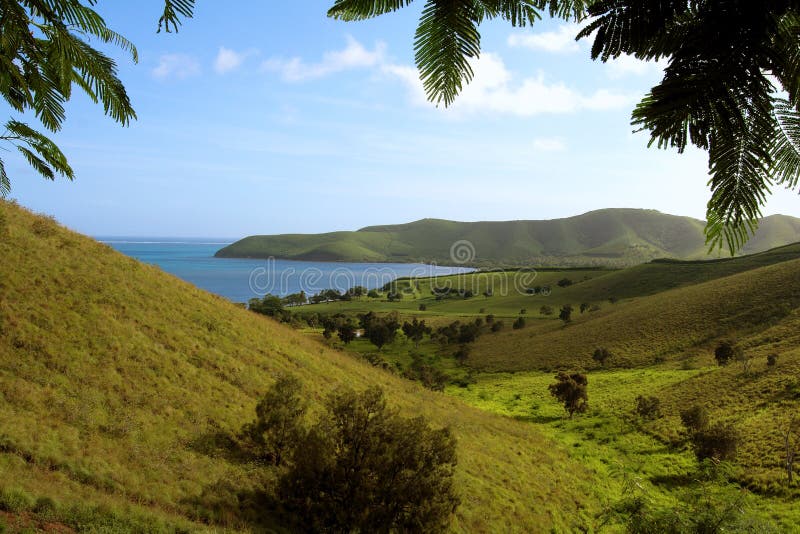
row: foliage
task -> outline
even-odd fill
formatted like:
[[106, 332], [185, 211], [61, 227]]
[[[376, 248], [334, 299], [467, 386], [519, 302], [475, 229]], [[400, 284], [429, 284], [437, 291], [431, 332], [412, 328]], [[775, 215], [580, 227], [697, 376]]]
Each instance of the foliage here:
[[732, 341], [726, 340], [722, 340], [717, 346], [714, 351], [714, 357], [718, 364], [721, 366], [727, 365], [732, 359], [737, 358], [737, 356], [741, 351]]
[[558, 286], [564, 288], [569, 286], [573, 284], [572, 280], [568, 278], [561, 278], [557, 283]]
[[283, 464], [294, 449], [303, 432], [303, 419], [307, 409], [307, 405], [302, 393], [302, 385], [298, 378], [292, 375], [285, 374], [278, 377], [275, 383], [265, 394], [256, 407], [256, 420], [244, 426], [242, 434], [250, 442], [257, 457], [268, 461], [274, 465], [279, 466]]
[[698, 404], [696, 404], [680, 412], [680, 418], [683, 425], [690, 433], [696, 432], [708, 427], [709, 421], [709, 417], [706, 408]]
[[411, 322], [405, 321], [402, 327], [402, 330], [406, 337], [414, 342], [416, 348], [418, 345], [425, 335], [430, 335], [432, 330], [429, 326], [426, 325], [425, 320], [420, 321], [415, 317]]
[[711, 459], [716, 461], [731, 460], [736, 456], [737, 449], [740, 439], [739, 433], [733, 425], [718, 423], [716, 424], [699, 429], [692, 434], [691, 439], [692, 447], [698, 460]]
[[554, 312], [552, 307], [547, 305], [544, 305], [540, 307], [540, 314], [543, 315], [548, 316], [553, 314]]
[[549, 386], [549, 390], [552, 396], [564, 404], [565, 410], [569, 413], [569, 417], [572, 418], [574, 413], [584, 413], [588, 407], [588, 396], [587, 392], [588, 380], [585, 374], [576, 372], [570, 373], [561, 371], [555, 376], [557, 382]]
[[612, 353], [608, 349], [604, 347], [599, 347], [593, 352], [592, 359], [597, 362], [603, 367], [607, 361], [612, 357]]
[[512, 328], [515, 330], [521, 329], [525, 327], [526, 322], [524, 317], [518, 317], [512, 324]]
[[281, 320], [287, 316], [287, 313], [284, 308], [284, 300], [277, 296], [267, 293], [262, 299], [254, 298], [249, 300], [248, 305], [248, 309], [254, 312]]
[[338, 327], [337, 334], [339, 338], [343, 343], [348, 344], [356, 339], [356, 328], [352, 323], [348, 322]]
[[776, 353], [770, 353], [767, 357], [767, 366], [769, 367], [773, 367], [777, 365], [778, 358], [778, 354]]
[[559, 315], [559, 319], [563, 321], [565, 324], [571, 322], [571, 317], [573, 309], [571, 305], [564, 305], [561, 309]]
[[644, 419], [651, 420], [658, 419], [662, 417], [660, 400], [654, 396], [650, 396], [638, 395], [635, 400], [635, 413], [640, 417]]
[[332, 393], [327, 402], [325, 415], [307, 434], [298, 447], [296, 461], [280, 479], [278, 493], [285, 506], [292, 511], [301, 527], [308, 531], [353, 532], [399, 531], [420, 532], [445, 530], [459, 502], [453, 483], [456, 460], [456, 442], [448, 429], [432, 430], [424, 418], [404, 419], [388, 408], [380, 388], [372, 387], [359, 394], [349, 389]]

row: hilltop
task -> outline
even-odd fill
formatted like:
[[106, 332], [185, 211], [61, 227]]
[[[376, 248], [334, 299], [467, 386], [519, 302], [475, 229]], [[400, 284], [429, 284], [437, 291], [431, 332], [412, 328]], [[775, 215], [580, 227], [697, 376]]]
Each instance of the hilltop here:
[[457, 487], [462, 499], [451, 528], [455, 531], [525, 531], [590, 529], [600, 508], [592, 473], [533, 426], [472, 408], [456, 399], [427, 390], [197, 288], [17, 206], [0, 202], [0, 497], [0, 524], [19, 518], [83, 530], [154, 531], [280, 528], [263, 517], [258, 525], [236, 514], [240, 492], [258, 488], [261, 467], [234, 459], [224, 452], [224, 439], [252, 419], [257, 401], [280, 372], [292, 372], [304, 382], [314, 410], [336, 386], [347, 385], [360, 389], [376, 383], [384, 387], [389, 403], [405, 414], [425, 414], [435, 426], [449, 425], [458, 439]]
[[[463, 241], [470, 242], [455, 252], [457, 262], [472, 265], [601, 265], [624, 266], [641, 263], [657, 258], [701, 259], [708, 257], [703, 231], [705, 222], [692, 218], [664, 214], [654, 210], [632, 209], [603, 209], [568, 218], [545, 220], [462, 222], [433, 219], [425, 219], [405, 224], [367, 227], [358, 230], [318, 234], [257, 235], [244, 238], [218, 251], [217, 257], [274, 258], [315, 261], [388, 262], [432, 262], [451, 265], [454, 261], [451, 250], [454, 244]], [[758, 252], [800, 240], [800, 219], [781, 215], [763, 218], [757, 232], [741, 252], [745, 254]]]

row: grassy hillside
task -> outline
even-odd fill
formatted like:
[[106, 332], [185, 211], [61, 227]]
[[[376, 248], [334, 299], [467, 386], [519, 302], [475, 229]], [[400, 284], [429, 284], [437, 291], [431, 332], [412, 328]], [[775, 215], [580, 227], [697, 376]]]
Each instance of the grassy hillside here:
[[784, 317], [800, 305], [800, 259], [780, 263], [614, 305], [608, 305], [596, 313], [573, 314], [573, 322], [565, 326], [559, 320], [536, 321], [534, 325], [521, 330], [482, 337], [476, 344], [471, 364], [482, 369], [511, 370], [569, 367], [592, 367], [591, 353], [599, 346], [606, 346], [617, 356], [611, 365], [624, 366], [653, 364], [656, 358], [678, 357], [706, 347], [712, 340], [735, 333], [764, 328]]
[[591, 473], [531, 425], [482, 412], [445, 395], [433, 393], [307, 338], [303, 335], [188, 285], [154, 268], [118, 254], [110, 248], [62, 228], [49, 219], [35, 216], [12, 204], [1, 203], [0, 216], [0, 508], [6, 510], [0, 520], [14, 527], [14, 521], [87, 529], [163, 531], [225, 527], [238, 530], [255, 528], [250, 519], [236, 516], [236, 491], [258, 488], [263, 468], [231, 459], [219, 442], [252, 419], [256, 401], [280, 372], [290, 371], [302, 379], [315, 405], [338, 385], [382, 384], [391, 403], [407, 414], [426, 414], [435, 425], [450, 425], [459, 439], [457, 484], [463, 500], [452, 525], [454, 531], [568, 531], [593, 527], [599, 510], [598, 487]]
[[[472, 265], [630, 265], [661, 257], [690, 259], [705, 258], [707, 254], [703, 232], [704, 222], [695, 219], [664, 214], [653, 210], [621, 209], [605, 209], [569, 218], [550, 220], [488, 222], [460, 222], [432, 219], [426, 219], [406, 224], [366, 227], [354, 232], [338, 232], [323, 234], [260, 235], [247, 237], [218, 251], [218, 257], [278, 258], [319, 261], [357, 261], [406, 262], [416, 261], [452, 263], [451, 246], [464, 239], [470, 243], [465, 256]], [[800, 220], [784, 216], [772, 216], [764, 219], [758, 232], [741, 252], [746, 253], [758, 252], [800, 240]]]

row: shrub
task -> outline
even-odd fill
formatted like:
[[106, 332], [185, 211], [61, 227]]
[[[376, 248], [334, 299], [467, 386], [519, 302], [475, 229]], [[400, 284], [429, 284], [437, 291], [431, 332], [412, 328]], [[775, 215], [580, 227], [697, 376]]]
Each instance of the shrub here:
[[420, 304], [418, 308], [419, 311], [426, 311], [427, 309], [427, 308], [426, 304]]
[[560, 287], [567, 287], [573, 284], [572, 280], [567, 278], [563, 278], [556, 283]]
[[278, 466], [282, 465], [290, 454], [292, 449], [303, 432], [303, 420], [306, 410], [306, 404], [301, 392], [301, 383], [297, 378], [291, 375], [280, 375], [276, 382], [266, 393], [256, 407], [256, 420], [252, 423], [245, 426], [243, 434], [251, 440], [250, 444], [256, 456]]
[[588, 395], [587, 391], [588, 381], [586, 375], [578, 372], [572, 373], [568, 373], [561, 371], [555, 377], [557, 382], [549, 386], [550, 394], [562, 402], [571, 419], [574, 413], [581, 413], [585, 412], [588, 406]]
[[543, 315], [549, 316], [553, 314], [554, 312], [552, 307], [547, 305], [544, 305], [540, 307], [540, 314]]
[[718, 423], [718, 424], [698, 430], [691, 438], [692, 447], [698, 460], [711, 459], [718, 461], [730, 460], [735, 457], [739, 439], [739, 432], [731, 425]]
[[651, 396], [644, 397], [646, 396], [638, 395], [635, 401], [636, 404], [635, 409], [636, 414], [641, 418], [651, 420], [661, 418], [662, 414], [660, 408], [660, 401], [657, 397]]
[[720, 366], [725, 366], [736, 356], [737, 350], [732, 341], [724, 340], [719, 343], [714, 352], [715, 359]]
[[367, 296], [368, 298], [372, 298], [375, 299], [380, 298], [380, 295], [377, 290], [373, 289], [372, 289], [368, 291]]
[[701, 405], [696, 404], [686, 409], [680, 411], [680, 417], [683, 425], [689, 432], [695, 432], [705, 428], [708, 426], [708, 417], [707, 410]]
[[488, 325], [490, 325], [494, 323], [495, 316], [492, 314], [487, 314], [485, 318], [485, 323]]
[[778, 354], [774, 353], [767, 355], [767, 365], [768, 367], [772, 367], [776, 366], [778, 358]]
[[519, 314], [522, 315], [526, 315], [527, 313], [527, 309], [523, 308], [524, 309], [520, 309]]
[[602, 366], [604, 366], [607, 360], [612, 357], [612, 353], [606, 347], [596, 348], [592, 356], [592, 359], [597, 362]]
[[573, 310], [571, 305], [563, 305], [560, 311], [559, 317], [565, 324], [571, 322], [571, 314]]
[[469, 356], [470, 350], [469, 346], [462, 344], [456, 352], [454, 356], [457, 361], [462, 364], [467, 360]]
[[585, 302], [580, 304], [580, 313], [582, 314], [588, 310], [590, 306], [589, 303], [588, 303]]
[[423, 416], [406, 420], [387, 408], [381, 388], [373, 387], [359, 394], [351, 390], [338, 391], [328, 398], [326, 414], [306, 435], [298, 447], [297, 461], [278, 480], [278, 494], [286, 508], [293, 513], [300, 530], [321, 532], [386, 532], [401, 531], [422, 532], [447, 530], [451, 517], [459, 502], [453, 483], [456, 461], [456, 440], [448, 429], [431, 429]]
[[519, 317], [513, 322], [512, 327], [514, 329], [520, 329], [524, 327], [525, 325], [525, 321], [524, 317]]
[[502, 321], [497, 321], [492, 323], [491, 330], [493, 332], [497, 332], [501, 331], [504, 327], [504, 322]]

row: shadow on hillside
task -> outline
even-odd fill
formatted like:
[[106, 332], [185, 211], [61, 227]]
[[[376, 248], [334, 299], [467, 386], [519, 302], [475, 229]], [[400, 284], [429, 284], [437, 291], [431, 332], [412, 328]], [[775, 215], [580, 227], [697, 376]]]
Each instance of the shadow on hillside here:
[[669, 489], [681, 488], [691, 486], [697, 482], [697, 473], [685, 473], [683, 474], [657, 475], [652, 476], [650, 480], [654, 485], [663, 487]]
[[256, 482], [244, 488], [224, 479], [206, 486], [199, 495], [183, 499], [181, 503], [195, 520], [211, 525], [218, 526], [237, 531], [245, 531], [254, 533], [269, 532], [289, 532], [280, 519], [280, 505], [263, 483]]
[[548, 424], [564, 420], [564, 417], [559, 415], [546, 415], [534, 414], [532, 415], [518, 415], [514, 416], [514, 419], [524, 422], [543, 424]]

